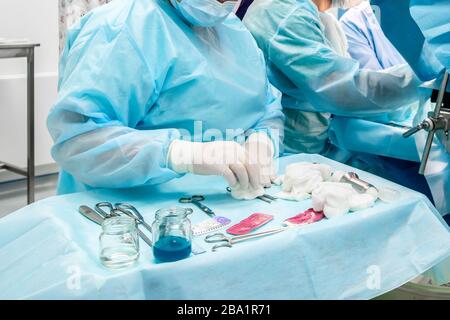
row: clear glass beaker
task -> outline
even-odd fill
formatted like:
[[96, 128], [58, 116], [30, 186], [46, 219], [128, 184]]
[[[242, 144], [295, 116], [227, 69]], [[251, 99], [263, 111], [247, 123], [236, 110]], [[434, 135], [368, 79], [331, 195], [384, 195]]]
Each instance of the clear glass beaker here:
[[137, 232], [136, 220], [126, 216], [117, 216], [105, 219], [102, 225], [102, 232], [100, 236], [100, 259], [103, 265], [112, 269], [122, 269], [133, 265], [139, 259], [139, 238]]

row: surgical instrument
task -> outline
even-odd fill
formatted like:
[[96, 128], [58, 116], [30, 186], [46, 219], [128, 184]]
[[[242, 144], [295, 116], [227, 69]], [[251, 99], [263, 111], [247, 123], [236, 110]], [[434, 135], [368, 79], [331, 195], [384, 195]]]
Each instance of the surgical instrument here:
[[131, 213], [131, 215], [135, 218], [138, 223], [139, 224], [143, 225], [149, 232], [152, 232], [151, 227], [150, 225], [146, 223], [144, 218], [140, 212], [132, 205], [128, 203], [116, 203], [115, 205], [115, 209], [122, 211], [132, 212]]
[[[151, 233], [151, 226], [145, 222], [144, 218], [136, 208], [130, 204], [126, 203], [117, 203], [114, 205], [109, 202], [100, 202], [95, 205], [95, 210], [105, 218], [110, 217], [117, 216], [121, 214], [124, 214], [136, 220], [138, 225], [142, 225]], [[108, 209], [109, 213], [103, 209], [104, 208]]]
[[[95, 211], [89, 207], [84, 205], [83, 205], [79, 207], [79, 211], [83, 216], [96, 223], [100, 225], [102, 225], [103, 221], [108, 217], [104, 217], [99, 213]], [[141, 230], [137, 229], [138, 234], [144, 242], [146, 242], [150, 247], [154, 246], [152, 242]], [[119, 214], [117, 214], [113, 216], [117, 216]], [[110, 216], [112, 215], [107, 215]]]
[[231, 248], [234, 244], [245, 241], [253, 239], [259, 238], [278, 233], [282, 232], [288, 229], [287, 227], [281, 227], [283, 228], [274, 229], [262, 232], [247, 235], [232, 237], [228, 237], [222, 233], [218, 233], [211, 235], [205, 237], [205, 242], [210, 243], [220, 243], [213, 246], [212, 250], [214, 253], [218, 249], [224, 247]]
[[428, 118], [424, 119], [420, 124], [403, 133], [403, 137], [407, 138], [415, 134], [421, 130], [425, 130], [428, 134], [419, 170], [419, 174], [424, 174], [435, 135], [438, 130], [443, 130], [447, 139], [448, 139], [450, 128], [450, 103], [449, 94], [447, 93], [447, 89], [449, 81], [449, 74], [447, 70], [444, 74], [440, 90], [437, 94], [435, 110], [428, 113]]
[[200, 202], [205, 200], [205, 197], [200, 195], [195, 195], [191, 197], [183, 197], [179, 199], [179, 202], [184, 204], [189, 203], [191, 203], [195, 205], [210, 217], [214, 217], [216, 216], [214, 212], [208, 207], [202, 204], [203, 203]]
[[[258, 199], [265, 202], [270, 204], [271, 202], [276, 200], [278, 199], [277, 197], [266, 194], [263, 195], [256, 198]], [[228, 186], [226, 190], [229, 192], [232, 192], [232, 189], [229, 187]]]
[[[113, 216], [117, 216], [118, 214], [115, 210], [114, 206], [109, 202], [101, 202], [96, 204], [95, 205], [95, 209], [103, 218], [107, 218]], [[103, 208], [107, 208], [108, 210], [108, 212], [103, 210]]]
[[349, 172], [347, 173], [346, 173], [341, 177], [340, 182], [346, 182], [351, 184], [358, 192], [363, 193], [364, 193], [371, 188], [377, 189], [376, 187], [369, 183], [365, 181], [361, 180], [357, 174], [353, 172]]
[[355, 172], [349, 172], [344, 174], [340, 177], [339, 182], [349, 183], [360, 193], [366, 193], [370, 189], [374, 189], [377, 193], [377, 197], [384, 202], [393, 202], [399, 199], [401, 196], [400, 192], [394, 189], [388, 188], [386, 187], [378, 188], [371, 184], [361, 179]]

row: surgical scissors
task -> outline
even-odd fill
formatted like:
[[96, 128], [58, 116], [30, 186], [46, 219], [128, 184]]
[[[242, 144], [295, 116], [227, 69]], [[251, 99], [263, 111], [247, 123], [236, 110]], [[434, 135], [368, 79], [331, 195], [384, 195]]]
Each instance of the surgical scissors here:
[[184, 204], [187, 203], [191, 203], [195, 205], [210, 217], [214, 217], [217, 215], [213, 212], [214, 211], [200, 202], [205, 200], [205, 197], [200, 195], [193, 195], [195, 196], [187, 197], [183, 197], [179, 199], [179, 202]]
[[289, 228], [283, 227], [266, 231], [257, 233], [239, 236], [233, 237], [228, 237], [222, 233], [218, 233], [205, 237], [205, 242], [210, 243], [220, 243], [212, 247], [213, 252], [220, 248], [225, 247], [231, 248], [235, 243], [241, 242], [274, 234], [279, 233]]
[[[263, 195], [256, 198], [262, 201], [266, 202], [270, 204], [273, 201], [277, 200], [279, 198], [266, 194]], [[230, 192], [233, 190], [229, 187], [228, 186], [226, 190], [229, 192]]]
[[[146, 223], [142, 215], [135, 207], [130, 204], [126, 203], [117, 203], [114, 205], [109, 202], [100, 202], [95, 205], [95, 210], [105, 218], [117, 216], [121, 214], [125, 214], [131, 218], [135, 219], [138, 225], [141, 225], [151, 233], [151, 226]], [[102, 209], [106, 207], [109, 211], [109, 213]]]
[[[141, 224], [140, 223], [137, 216], [129, 211], [124, 209], [119, 206], [113, 206], [112, 203], [108, 202], [100, 202], [95, 205], [95, 209], [100, 216], [105, 219], [107, 218], [120, 216], [122, 214], [126, 215], [135, 220], [137, 225]], [[151, 248], [153, 245], [151, 239], [149, 239], [138, 227], [137, 230], [138, 234]], [[103, 210], [105, 206], [108, 210], [109, 208], [109, 213]], [[149, 231], [152, 232], [150, 227]], [[136, 211], [137, 213], [137, 210], [133, 207]]]
[[115, 206], [116, 210], [119, 210], [125, 213], [125, 212], [132, 213], [128, 215], [132, 217], [138, 222], [138, 224], [144, 225], [143, 226], [150, 232], [152, 232], [151, 225], [147, 224], [144, 218], [140, 212], [132, 205], [128, 203], [116, 203]]

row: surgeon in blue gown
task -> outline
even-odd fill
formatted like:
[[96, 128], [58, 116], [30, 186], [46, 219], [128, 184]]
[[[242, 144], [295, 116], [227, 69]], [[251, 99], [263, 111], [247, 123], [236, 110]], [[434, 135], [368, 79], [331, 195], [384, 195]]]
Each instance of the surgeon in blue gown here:
[[[350, 145], [353, 151], [368, 152], [368, 141], [383, 141], [383, 147], [376, 150], [371, 150], [374, 155], [365, 155], [364, 159], [371, 168], [384, 177], [427, 195], [433, 201], [432, 195], [425, 178], [418, 174], [419, 164], [409, 159], [418, 159], [418, 153], [413, 138], [403, 139], [399, 126], [412, 126], [414, 115], [417, 111], [418, 101], [411, 105], [410, 110], [406, 109], [395, 118], [386, 119], [380, 118], [361, 120], [350, 118], [335, 117], [330, 128], [333, 133], [333, 141], [343, 147]], [[382, 70], [407, 63], [406, 61], [385, 35], [369, 1], [364, 2], [345, 11], [339, 20], [346, 37], [348, 45], [348, 52], [352, 58], [359, 62], [361, 69]], [[356, 138], [347, 135], [345, 133], [352, 130], [360, 132], [365, 131], [365, 137], [358, 143]], [[360, 154], [355, 158], [363, 156]]]
[[[242, 189], [267, 185], [268, 175], [262, 173], [277, 153], [280, 136], [283, 130], [283, 118], [279, 92], [271, 86], [267, 78], [264, 57], [251, 35], [233, 12], [236, 1], [208, 0], [115, 0], [85, 16], [69, 33], [61, 61], [58, 99], [48, 117], [48, 127], [55, 143], [51, 153], [61, 167], [58, 193], [75, 192], [93, 188], [122, 188], [161, 183], [188, 173], [223, 176], [232, 187], [238, 184]], [[264, 148], [267, 152], [257, 159], [250, 157], [249, 145]]]
[[335, 50], [327, 37], [322, 18], [331, 7], [348, 8], [362, 1], [330, 0], [255, 0], [244, 17], [244, 23], [253, 35], [264, 53], [268, 64], [270, 81], [283, 93], [282, 104], [286, 116], [285, 131], [285, 151], [295, 153], [300, 152], [325, 154], [334, 157], [329, 151], [328, 131], [331, 115], [358, 117], [378, 116], [395, 112], [417, 99], [419, 82], [410, 67], [406, 64], [379, 71], [360, 69], [358, 62], [348, 57], [344, 57]]
[[[381, 13], [381, 26], [388, 39], [408, 62], [422, 81], [429, 81], [423, 86], [421, 94], [421, 105], [414, 120], [414, 124], [421, 122], [434, 107], [430, 102], [431, 88], [439, 88], [444, 69], [450, 70], [450, 15], [450, 0], [398, 0], [394, 2], [389, 0], [372, 0], [371, 3], [379, 8]], [[444, 215], [450, 212], [450, 156], [449, 140], [441, 133], [434, 140], [425, 175], [431, 190], [436, 207]], [[414, 135], [417, 151], [421, 155], [424, 148], [427, 133], [422, 131]]]

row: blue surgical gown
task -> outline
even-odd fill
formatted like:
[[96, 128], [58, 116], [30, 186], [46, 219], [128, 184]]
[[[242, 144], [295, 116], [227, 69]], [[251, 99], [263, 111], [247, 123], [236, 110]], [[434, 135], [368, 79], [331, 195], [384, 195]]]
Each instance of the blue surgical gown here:
[[434, 76], [437, 77], [442, 74], [444, 69], [450, 70], [450, 0], [411, 0], [410, 5], [410, 11], [413, 18], [416, 22], [425, 37], [424, 49], [423, 47], [421, 62], [429, 69], [435, 71]]
[[[268, 64], [270, 81], [283, 93], [282, 108], [313, 112], [328, 112], [335, 115], [358, 117], [374, 116], [397, 110], [414, 101], [418, 96], [418, 80], [409, 66], [405, 64], [380, 71], [360, 70], [359, 63], [355, 60], [339, 56], [330, 46], [324, 34], [323, 26], [320, 21], [317, 7], [310, 0], [259, 0], [251, 5], [244, 19], [244, 23], [253, 35], [265, 55]], [[284, 139], [288, 140], [288, 131]]]
[[231, 15], [222, 23], [212, 28], [191, 27], [185, 23], [167, 0], [116, 0], [86, 15], [77, 26], [70, 31], [61, 62], [58, 98], [48, 117], [48, 127], [55, 143], [51, 154], [62, 168], [58, 193], [65, 193], [94, 188], [121, 188], [161, 183], [180, 176], [168, 168], [166, 161], [169, 144], [175, 139], [188, 138], [195, 141], [228, 140], [240, 137], [248, 130], [265, 130], [277, 143], [278, 131], [282, 131], [283, 119], [279, 92], [269, 84], [266, 73], [264, 58], [251, 35], [236, 16]]
[[361, 69], [380, 70], [407, 63], [397, 50], [387, 38], [384, 33], [371, 7], [369, 2], [365, 1], [359, 5], [347, 10], [339, 20], [345, 33], [348, 43], [348, 51], [352, 58], [359, 61]]

